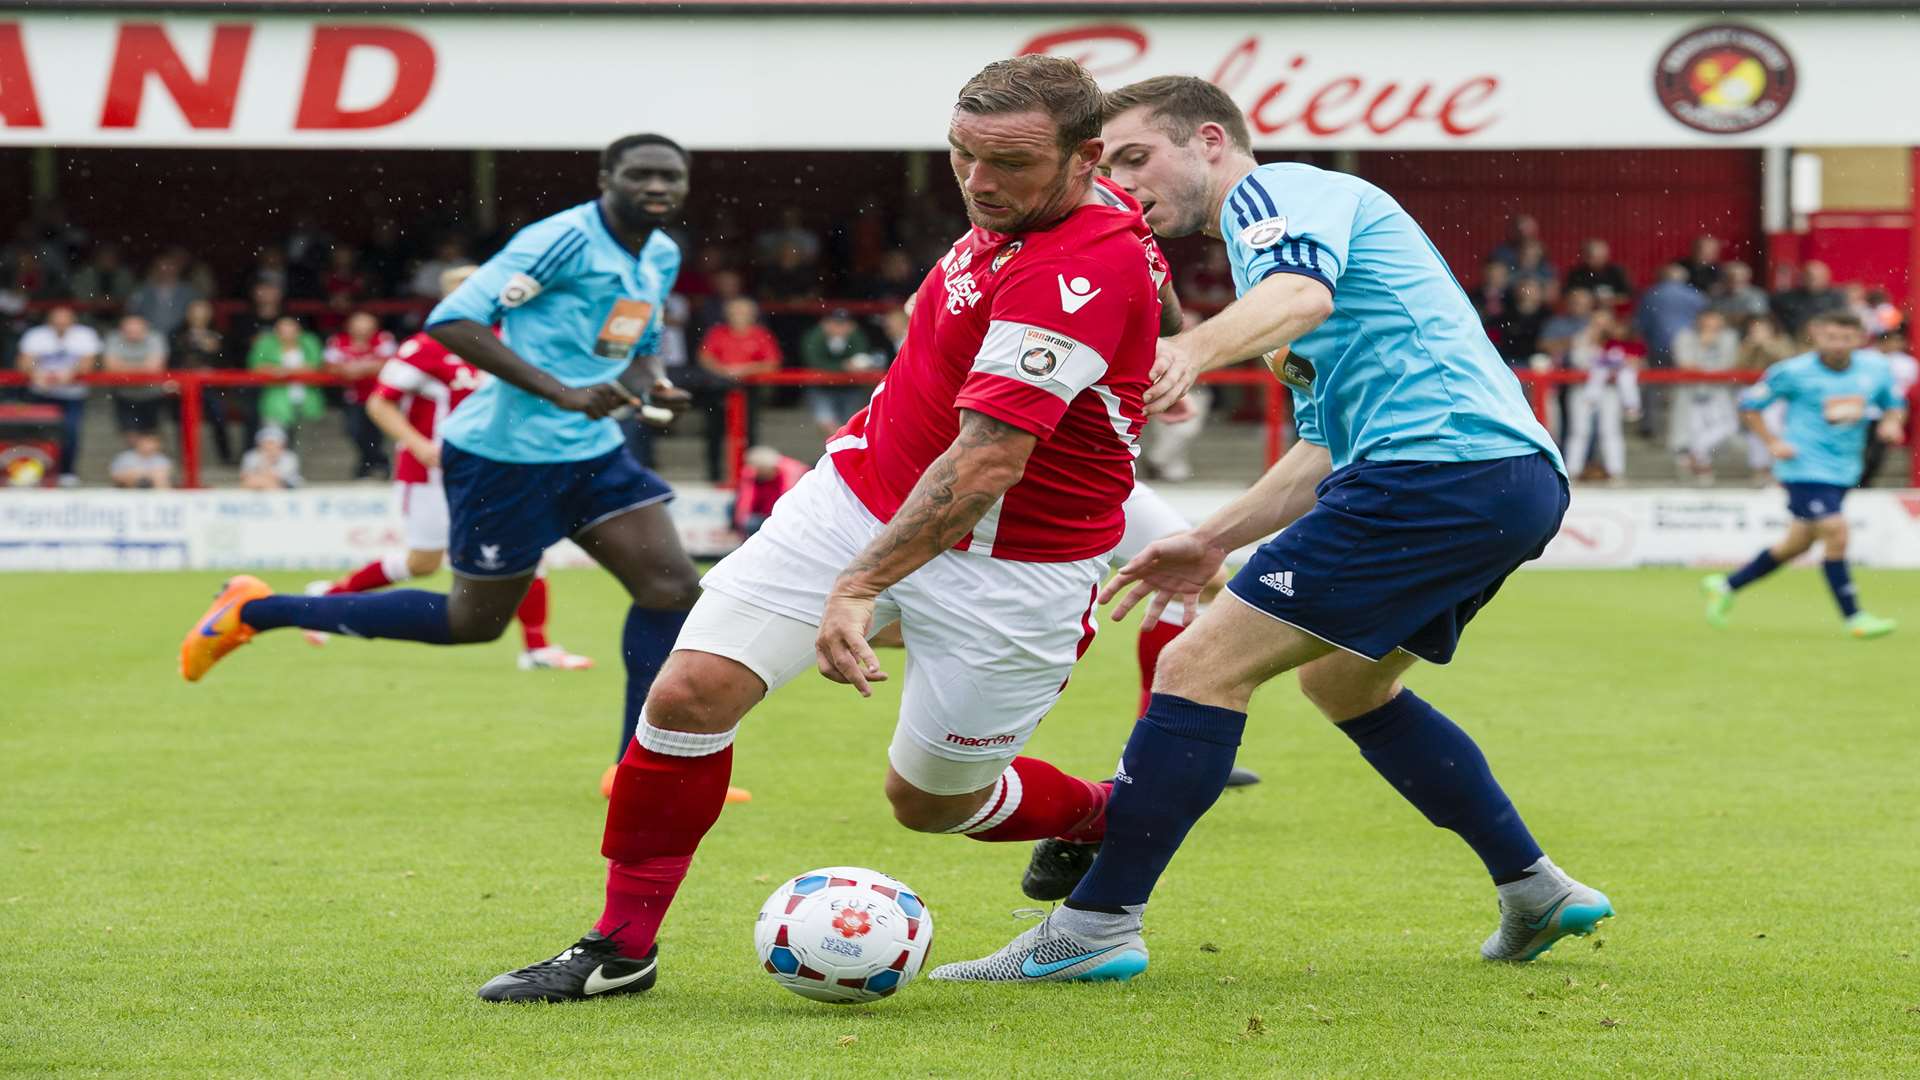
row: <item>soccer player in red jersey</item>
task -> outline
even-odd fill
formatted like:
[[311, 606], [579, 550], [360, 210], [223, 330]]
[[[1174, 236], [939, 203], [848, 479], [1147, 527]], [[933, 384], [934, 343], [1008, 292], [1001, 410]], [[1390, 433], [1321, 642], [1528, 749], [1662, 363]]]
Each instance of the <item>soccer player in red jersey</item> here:
[[[399, 446], [393, 476], [401, 498], [405, 550], [368, 563], [336, 581], [310, 584], [308, 594], [321, 595], [362, 592], [429, 575], [439, 570], [449, 541], [449, 512], [439, 467], [438, 426], [485, 378], [481, 372], [423, 332], [412, 336], [381, 369], [366, 402], [369, 418]], [[518, 662], [521, 670], [582, 670], [592, 667], [591, 659], [571, 653], [547, 639], [545, 629], [549, 607], [548, 581], [541, 571], [530, 584], [515, 613], [521, 625], [524, 647]], [[448, 269], [441, 277], [441, 296], [449, 295], [478, 268], [472, 265]], [[304, 632], [311, 643], [322, 644], [328, 635], [312, 630]]]
[[737, 724], [768, 693], [812, 668], [863, 693], [886, 676], [866, 640], [878, 627], [899, 620], [910, 657], [884, 790], [900, 823], [912, 829], [1001, 841], [1100, 836], [1109, 788], [1019, 754], [1093, 636], [1092, 601], [1120, 536], [1160, 321], [1165, 266], [1133, 201], [1095, 179], [1103, 93], [1077, 64], [1057, 57], [1027, 56], [990, 64], [962, 89], [949, 123], [950, 159], [973, 226], [921, 283], [906, 343], [868, 406], [827, 443], [827, 457], [780, 500], [764, 527], [702, 580], [702, 593], [646, 701], [638, 732], [618, 770], [601, 849], [610, 861], [604, 911], [591, 932], [555, 956], [491, 979], [479, 992], [488, 1001], [568, 1001], [648, 989], [657, 978], [657, 930], [699, 843], [722, 809]]

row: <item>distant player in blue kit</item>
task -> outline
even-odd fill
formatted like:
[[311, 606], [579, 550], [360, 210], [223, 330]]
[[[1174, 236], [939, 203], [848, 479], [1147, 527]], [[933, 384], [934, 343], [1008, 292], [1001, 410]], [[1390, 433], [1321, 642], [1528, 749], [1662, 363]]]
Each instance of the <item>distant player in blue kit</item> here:
[[[1896, 445], [1903, 441], [1906, 410], [1895, 394], [1890, 366], [1880, 353], [1862, 348], [1863, 331], [1859, 318], [1848, 311], [1818, 315], [1808, 323], [1814, 351], [1777, 362], [1741, 399], [1743, 423], [1765, 442], [1776, 461], [1774, 476], [1785, 486], [1792, 522], [1785, 537], [1731, 575], [1712, 575], [1704, 580], [1709, 624], [1725, 628], [1736, 593], [1821, 542], [1825, 577], [1851, 636], [1866, 640], [1891, 634], [1898, 624], [1859, 609], [1846, 561], [1848, 527], [1841, 507], [1848, 489], [1859, 485], [1870, 427], [1882, 442]], [[1786, 401], [1785, 425], [1779, 437], [1770, 433], [1760, 411], [1776, 401]], [[1881, 416], [1876, 426], [1869, 417]]]
[[1304, 695], [1356, 743], [1364, 759], [1435, 825], [1455, 831], [1484, 863], [1497, 889], [1501, 923], [1480, 948], [1486, 960], [1530, 961], [1566, 934], [1587, 933], [1613, 910], [1606, 896], [1568, 877], [1543, 854], [1470, 736], [1399, 681], [1416, 659], [1448, 663], [1464, 627], [1516, 567], [1542, 553], [1569, 504], [1563, 463], [1431, 242], [1389, 195], [1363, 180], [1298, 164], [1256, 165], [1243, 115], [1226, 93], [1198, 78], [1169, 76], [1109, 94], [1102, 163], [1161, 237], [1203, 232], [1226, 240], [1239, 299], [1201, 326], [1162, 341], [1151, 407], [1176, 400], [1200, 373], [1263, 354], [1293, 391], [1300, 440], [1251, 490], [1193, 530], [1157, 541], [1124, 566], [1101, 594], [1104, 601], [1128, 591], [1115, 618], [1149, 595], [1148, 625], [1171, 600], [1191, 601], [1232, 551], [1281, 529], [1228, 584], [1229, 601], [1214, 603], [1163, 653], [1150, 705], [1134, 727], [1113, 792], [1103, 846], [1062, 907], [991, 957], [939, 967], [932, 978], [997, 982], [1126, 979], [1147, 967], [1141, 916], [1152, 888], [1190, 828], [1217, 799], [1235, 756], [1254, 689], [1296, 668]]
[[[451, 594], [412, 590], [321, 596], [277, 595], [256, 577], [236, 576], [185, 637], [180, 668], [187, 681], [198, 681], [214, 663], [261, 631], [287, 627], [443, 645], [493, 641], [507, 628], [547, 547], [569, 536], [619, 579], [632, 597], [622, 640], [628, 680], [621, 751], [631, 738], [645, 695], [699, 592], [698, 577], [666, 508], [672, 489], [631, 457], [615, 412], [644, 405], [617, 381], [636, 355], [650, 357], [682, 256], [662, 227], [683, 204], [689, 189], [689, 156], [672, 139], [648, 134], [623, 137], [602, 151], [599, 197], [526, 227], [434, 310], [427, 331], [448, 349], [492, 376], [449, 416], [443, 430], [442, 466], [450, 514], [450, 561], [455, 577]], [[683, 404], [684, 395], [655, 373], [652, 408]]]

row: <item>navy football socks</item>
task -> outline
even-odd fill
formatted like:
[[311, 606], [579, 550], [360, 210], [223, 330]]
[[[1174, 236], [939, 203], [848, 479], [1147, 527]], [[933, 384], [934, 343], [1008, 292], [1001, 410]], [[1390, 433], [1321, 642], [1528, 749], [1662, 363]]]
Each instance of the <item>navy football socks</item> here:
[[1855, 590], [1850, 577], [1848, 566], [1845, 560], [1828, 560], [1823, 562], [1822, 567], [1827, 583], [1844, 617], [1850, 619], [1859, 612]]
[[365, 638], [406, 640], [446, 646], [452, 642], [446, 594], [421, 590], [393, 590], [381, 592], [342, 594], [311, 597], [277, 594], [247, 602], [239, 613], [242, 621], [258, 631], [294, 626], [305, 629]]
[[1106, 834], [1099, 857], [1065, 903], [1069, 909], [1135, 916], [1192, 826], [1217, 801], [1231, 770], [1246, 722], [1245, 712], [1199, 704], [1175, 695], [1152, 694], [1146, 714], [1137, 721], [1125, 750], [1107, 810]]
[[631, 606], [625, 622], [622, 639], [622, 651], [627, 673], [627, 683], [621, 734], [615, 760], [621, 760], [633, 738], [651, 685], [671, 651], [688, 614], [685, 610], [653, 609]]
[[1338, 725], [1358, 746], [1364, 758], [1434, 825], [1457, 832], [1480, 857], [1497, 885], [1520, 879], [1543, 854], [1514, 807], [1495, 780], [1480, 749], [1462, 729], [1410, 691], [1403, 690], [1385, 705]]
[[1765, 549], [1746, 565], [1728, 576], [1727, 581], [1730, 588], [1737, 590], [1769, 574], [1779, 567], [1779, 563], [1772, 554], [1770, 549]]

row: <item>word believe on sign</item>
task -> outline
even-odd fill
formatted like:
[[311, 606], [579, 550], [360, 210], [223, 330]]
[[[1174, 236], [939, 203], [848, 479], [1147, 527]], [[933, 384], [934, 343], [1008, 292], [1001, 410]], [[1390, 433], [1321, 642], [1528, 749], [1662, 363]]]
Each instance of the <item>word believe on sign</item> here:
[[[1436, 135], [1459, 139], [1480, 132], [1495, 120], [1501, 80], [1494, 72], [1481, 72], [1443, 81], [1384, 71], [1357, 71], [1341, 65], [1316, 65], [1309, 52], [1275, 47], [1257, 32], [1231, 42], [1215, 66], [1198, 72], [1243, 103], [1252, 131], [1261, 137], [1285, 133], [1322, 138], [1363, 131], [1383, 137], [1405, 128], [1426, 126]], [[1142, 77], [1152, 69], [1150, 36], [1136, 25], [1111, 22], [1039, 34], [1020, 49], [1020, 54], [1043, 53], [1071, 57], [1108, 84]], [[1275, 74], [1263, 68], [1263, 53], [1283, 53]]]

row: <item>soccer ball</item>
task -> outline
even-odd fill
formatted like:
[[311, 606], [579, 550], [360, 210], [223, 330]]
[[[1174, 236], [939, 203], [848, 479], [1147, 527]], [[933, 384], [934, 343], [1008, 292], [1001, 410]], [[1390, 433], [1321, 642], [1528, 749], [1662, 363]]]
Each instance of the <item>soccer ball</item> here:
[[897, 880], [873, 870], [854, 867], [830, 867], [807, 872], [778, 887], [762, 907], [755, 925], [755, 946], [765, 969], [782, 987], [807, 998], [837, 1004], [863, 1003], [890, 996], [911, 981], [924, 965], [934, 932], [930, 913], [917, 894]]

